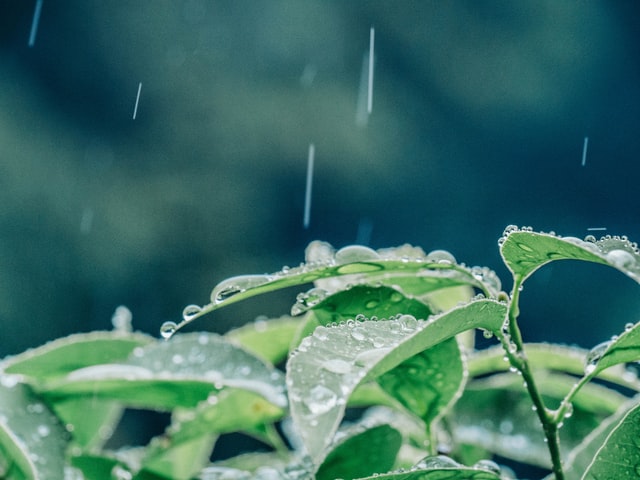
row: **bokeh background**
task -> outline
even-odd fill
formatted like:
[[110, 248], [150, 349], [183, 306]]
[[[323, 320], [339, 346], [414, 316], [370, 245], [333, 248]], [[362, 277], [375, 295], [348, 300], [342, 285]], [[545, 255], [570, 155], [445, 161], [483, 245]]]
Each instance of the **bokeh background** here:
[[[179, 320], [184, 305], [206, 303], [214, 284], [232, 275], [269, 272], [300, 263], [307, 242], [320, 238], [340, 247], [357, 241], [378, 248], [406, 243], [451, 251], [460, 262], [494, 268], [510, 288], [509, 276], [498, 255], [497, 240], [506, 225], [515, 224], [581, 237], [598, 227], [639, 240], [640, 7], [635, 1], [595, 2], [560, 0], [484, 1], [413, 1], [111, 0], [44, 0], [34, 46], [28, 45], [36, 1], [1, 0], [0, 11], [0, 356], [13, 354], [69, 333], [111, 328], [110, 317], [119, 304], [132, 310], [134, 328], [155, 334], [165, 320]], [[640, 320], [640, 288], [621, 274], [601, 266], [556, 261], [528, 281], [522, 300], [524, 338], [574, 343], [589, 347], [622, 330], [626, 322]], [[285, 314], [297, 292], [287, 292], [209, 315], [192, 326], [218, 332], [251, 320], [258, 314]], [[373, 112], [362, 111], [362, 74], [372, 25], [376, 37]], [[316, 148], [310, 227], [302, 228], [308, 144]], [[589, 137], [586, 165], [582, 165], [583, 137]], [[142, 86], [135, 121], [132, 117], [140, 82]]]

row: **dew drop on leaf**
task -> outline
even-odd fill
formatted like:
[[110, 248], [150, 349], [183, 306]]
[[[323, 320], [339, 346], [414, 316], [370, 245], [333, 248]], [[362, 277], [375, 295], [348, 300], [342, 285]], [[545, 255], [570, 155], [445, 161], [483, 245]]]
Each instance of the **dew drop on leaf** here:
[[632, 330], [635, 324], [630, 322], [626, 324], [624, 330], [625, 328], [625, 332], [628, 332]]
[[184, 309], [182, 314], [183, 318], [186, 322], [189, 322], [193, 320], [197, 315], [201, 313], [202, 309], [200, 306], [196, 305], [189, 305], [184, 308]]
[[368, 247], [356, 245], [350, 245], [342, 248], [335, 253], [335, 260], [338, 265], [349, 263], [378, 260], [382, 257], [374, 250]]
[[111, 319], [114, 329], [118, 332], [128, 333], [132, 331], [132, 313], [126, 306], [122, 306], [122, 305], [117, 307]]
[[337, 394], [323, 385], [316, 385], [309, 391], [309, 395], [304, 401], [304, 402], [311, 413], [315, 415], [319, 415], [327, 412], [335, 406], [337, 402]]
[[619, 249], [615, 249], [617, 250], [612, 250], [606, 253], [606, 258], [608, 262], [619, 268], [627, 268], [633, 265], [636, 261], [633, 255], [629, 252], [625, 250]]
[[172, 335], [176, 332], [177, 328], [177, 324], [175, 322], [171, 321], [166, 321], [161, 325], [160, 330], [160, 334], [164, 339], [168, 339], [172, 337]]
[[588, 375], [594, 372], [597, 364], [607, 350], [611, 344], [611, 341], [607, 341], [599, 344], [594, 347], [587, 353], [585, 361], [585, 374]]
[[427, 254], [427, 261], [429, 262], [445, 264], [455, 264], [456, 260], [454, 256], [449, 252], [445, 250], [434, 250]]
[[499, 465], [495, 462], [487, 459], [482, 459], [484, 460], [480, 460], [473, 465], [473, 468], [478, 469], [484, 470], [500, 475], [501, 473], [501, 469]]
[[460, 464], [451, 458], [443, 455], [437, 455], [428, 457], [420, 461], [416, 466], [417, 468], [428, 469], [453, 468], [460, 467]]

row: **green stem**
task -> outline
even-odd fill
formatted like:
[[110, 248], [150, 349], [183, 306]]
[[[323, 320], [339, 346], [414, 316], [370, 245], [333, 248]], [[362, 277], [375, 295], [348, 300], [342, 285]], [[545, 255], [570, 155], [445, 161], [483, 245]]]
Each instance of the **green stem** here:
[[520, 288], [524, 280], [520, 277], [515, 277], [508, 313], [507, 324], [508, 335], [501, 335], [501, 341], [511, 365], [521, 373], [530, 397], [533, 403], [537, 415], [541, 423], [551, 458], [552, 470], [556, 480], [564, 480], [564, 475], [559, 445], [558, 426], [563, 417], [558, 417], [558, 412], [551, 411], [546, 406], [538, 389], [525, 352], [521, 332], [517, 323], [517, 318], [519, 314], [519, 300]]

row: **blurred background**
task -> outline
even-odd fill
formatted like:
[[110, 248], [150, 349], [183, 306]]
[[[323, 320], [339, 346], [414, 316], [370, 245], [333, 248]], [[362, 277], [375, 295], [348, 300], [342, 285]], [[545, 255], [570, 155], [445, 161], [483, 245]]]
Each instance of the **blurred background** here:
[[[32, 31], [36, 1], [1, 0], [0, 9], [0, 358], [70, 333], [111, 328], [111, 315], [119, 304], [132, 310], [134, 328], [156, 335], [164, 320], [179, 320], [185, 304], [207, 304], [212, 286], [231, 275], [272, 272], [301, 262], [307, 242], [319, 238], [340, 246], [357, 242], [380, 248], [406, 243], [451, 251], [461, 263], [493, 267], [509, 289], [509, 276], [499, 257], [497, 239], [510, 223], [574, 236], [617, 234], [640, 240], [639, 208], [640, 29], [638, 3], [549, 0], [495, 1], [270, 1], [252, 0], [42, 1], [37, 31]], [[590, 347], [640, 319], [640, 287], [621, 274], [601, 266], [558, 261], [537, 273], [527, 284], [522, 299], [522, 322], [525, 339], [561, 341]], [[193, 328], [222, 332], [262, 314], [286, 314], [297, 292], [287, 292], [214, 313], [194, 323]], [[372, 113], [368, 116], [363, 101], [371, 26], [375, 27], [375, 69]], [[309, 229], [303, 227], [307, 151], [315, 144], [315, 164]], [[583, 166], [584, 137], [590, 138]]]

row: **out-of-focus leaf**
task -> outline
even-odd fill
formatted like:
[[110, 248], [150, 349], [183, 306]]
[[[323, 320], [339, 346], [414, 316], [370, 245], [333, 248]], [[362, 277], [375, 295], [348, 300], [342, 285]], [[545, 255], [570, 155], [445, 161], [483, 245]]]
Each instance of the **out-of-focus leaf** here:
[[[548, 451], [537, 414], [532, 409], [532, 403], [522, 383], [522, 377], [509, 373], [470, 382], [467, 386], [463, 395], [456, 403], [450, 416], [455, 442], [479, 446], [499, 455], [518, 461], [549, 468]], [[570, 450], [582, 442], [587, 435], [626, 401], [626, 397], [606, 388], [595, 385], [588, 385], [574, 398], [572, 416], [564, 420], [564, 424], [560, 431], [560, 438], [564, 454], [568, 454]], [[558, 405], [574, 384], [575, 377], [557, 374], [544, 374], [540, 371], [537, 377], [537, 385], [547, 405]]]
[[126, 360], [136, 347], [143, 347], [157, 340], [147, 335], [136, 333], [124, 333], [116, 331], [100, 331], [89, 333], [71, 335], [48, 343], [40, 347], [28, 350], [21, 354], [7, 359], [0, 365], [5, 372], [24, 375], [37, 382], [50, 380], [54, 378], [64, 376], [73, 371], [78, 369], [95, 365], [114, 363]]
[[255, 321], [236, 329], [229, 331], [225, 336], [241, 346], [249, 352], [275, 365], [287, 357], [294, 337], [301, 323], [301, 319], [284, 316], [280, 318], [270, 319], [259, 319]]
[[0, 476], [10, 480], [30, 479], [43, 480], [54, 478], [63, 478], [64, 472], [65, 451], [69, 437], [65, 429], [45, 405], [31, 391], [26, 385], [19, 383], [14, 377], [4, 376], [0, 382]]
[[160, 341], [134, 351], [127, 361], [119, 364], [96, 365], [73, 371], [64, 377], [50, 382], [43, 387], [43, 393], [52, 402], [71, 396], [86, 396], [117, 401], [129, 406], [170, 410], [176, 407], [194, 407], [200, 402], [207, 399], [211, 393], [227, 388], [235, 388], [256, 392], [274, 404], [282, 407], [286, 405], [284, 390], [284, 376], [279, 371], [215, 334], [196, 333], [182, 335], [167, 342]]
[[412, 315], [384, 321], [348, 322], [344, 325], [331, 328], [319, 326], [311, 336], [304, 339], [295, 354], [290, 357], [287, 367], [287, 382], [292, 416], [307, 450], [317, 464], [324, 456], [326, 447], [330, 443], [343, 415], [348, 399], [357, 387], [368, 380], [377, 378], [413, 356], [461, 332], [474, 328], [483, 328], [499, 333], [506, 313], [506, 305], [495, 301], [483, 299], [475, 301], [428, 320], [416, 320]]
[[521, 230], [514, 226], [508, 226], [499, 242], [501, 254], [507, 266], [514, 276], [524, 280], [543, 265], [555, 260], [580, 260], [603, 264], [617, 269], [636, 281], [640, 283], [640, 257], [636, 244], [630, 242], [624, 237], [613, 237], [609, 236], [597, 241], [593, 238], [589, 241], [571, 237], [561, 237], [550, 234], [538, 233], [526, 230]]
[[399, 431], [388, 425], [383, 424], [367, 428], [362, 425], [357, 425], [341, 433], [340, 438], [336, 440], [335, 444], [331, 449], [316, 473], [316, 480], [333, 480], [337, 478], [356, 478], [370, 475], [374, 473], [387, 471], [393, 467], [397, 453], [402, 442], [402, 437]]

